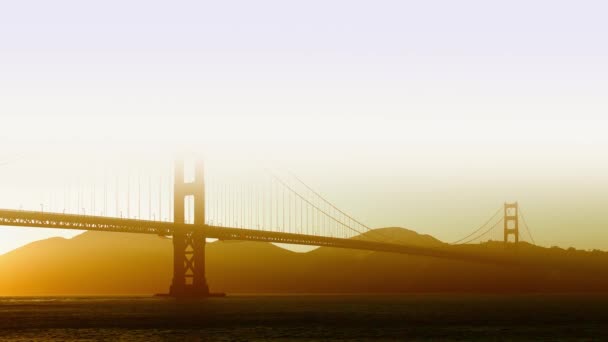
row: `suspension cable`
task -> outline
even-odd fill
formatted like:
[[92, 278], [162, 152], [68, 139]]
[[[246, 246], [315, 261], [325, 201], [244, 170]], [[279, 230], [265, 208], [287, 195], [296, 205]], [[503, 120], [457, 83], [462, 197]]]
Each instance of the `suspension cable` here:
[[[367, 230], [381, 236], [384, 240], [389, 238], [377, 230], [373, 229], [365, 224], [356, 219], [340, 209], [331, 202], [326, 199], [312, 188], [308, 185], [296, 175], [292, 172], [288, 170], [285, 170], [289, 175], [308, 190], [312, 192], [316, 197], [320, 199], [332, 208], [344, 216], [351, 221], [361, 226]], [[340, 220], [332, 217], [334, 221], [340, 222]], [[348, 225], [342, 224], [344, 226]]]
[[267, 169], [267, 170], [274, 180], [279, 183], [285, 188], [303, 201], [307, 203], [318, 212], [322, 214], [335, 222], [359, 234], [364, 234], [362, 232], [350, 226], [349, 226], [338, 220], [316, 205], [312, 203], [307, 199], [302, 196], [291, 187], [278, 177], [274, 173]]
[[502, 216], [495, 224], [481, 234], [477, 236], [459, 244], [459, 245], [466, 244], [467, 244], [484, 236], [490, 232], [500, 224], [503, 220]]
[[521, 209], [517, 209], [519, 210], [519, 213], [525, 226], [529, 236], [534, 246], [535, 245], [536, 245], [535, 241], [532, 235], [528, 225], [523, 214], [523, 212]]
[[353, 221], [369, 230], [373, 230], [373, 229], [361, 222], [357, 220], [334, 205], [334, 204], [327, 200], [321, 195], [305, 183], [298, 177], [290, 171], [288, 169], [287, 171], [291, 177], [292, 177], [314, 194], [316, 196], [337, 211]]
[[489, 223], [490, 223], [503, 208], [501, 207], [499, 207], [497, 211], [483, 224], [477, 229], [471, 233], [464, 237], [458, 240], [451, 243], [449, 243], [453, 245], [456, 244], [460, 244], [460, 242], [467, 239], [480, 231]]

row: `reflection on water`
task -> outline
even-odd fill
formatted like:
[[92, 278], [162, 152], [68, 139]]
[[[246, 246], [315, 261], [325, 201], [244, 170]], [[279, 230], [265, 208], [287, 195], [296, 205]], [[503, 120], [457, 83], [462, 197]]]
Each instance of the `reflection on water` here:
[[210, 340], [214, 341], [257, 340], [379, 341], [396, 341], [407, 339], [463, 340], [482, 339], [595, 339], [608, 338], [608, 295], [415, 295], [383, 296], [319, 296], [233, 296], [195, 301], [178, 301], [166, 298], [102, 297], [70, 297], [0, 298], [0, 336], [2, 340], [25, 340], [38, 339], [61, 340]]

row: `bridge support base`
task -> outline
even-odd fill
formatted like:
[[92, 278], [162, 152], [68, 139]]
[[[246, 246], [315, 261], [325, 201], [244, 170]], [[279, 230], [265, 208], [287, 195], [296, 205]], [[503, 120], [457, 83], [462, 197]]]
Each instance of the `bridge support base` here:
[[222, 296], [222, 294], [214, 294], [210, 293], [206, 280], [205, 273], [205, 248], [206, 242], [203, 233], [199, 231], [187, 231], [175, 232], [173, 237], [174, 263], [174, 270], [173, 279], [168, 296], [179, 298], [197, 298], [215, 296]]

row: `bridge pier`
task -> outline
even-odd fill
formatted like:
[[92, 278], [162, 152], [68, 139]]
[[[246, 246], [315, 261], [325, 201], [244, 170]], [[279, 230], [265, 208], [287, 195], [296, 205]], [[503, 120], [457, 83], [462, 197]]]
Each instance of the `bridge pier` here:
[[[173, 297], [206, 297], [211, 296], [205, 276], [205, 248], [206, 242], [204, 233], [205, 217], [205, 203], [204, 170], [202, 162], [197, 162], [194, 167], [195, 179], [191, 182], [184, 182], [184, 161], [179, 160], [175, 162], [174, 189], [174, 222], [181, 227], [176, 227], [173, 236], [174, 267], [172, 283], [170, 287], [169, 295]], [[190, 218], [186, 223], [185, 199], [190, 196], [194, 202], [194, 209], [193, 222]]]
[[205, 276], [205, 238], [202, 233], [187, 231], [182, 231], [173, 235], [174, 259], [174, 269], [173, 278], [169, 294], [174, 297], [205, 297], [209, 295], [209, 291]]

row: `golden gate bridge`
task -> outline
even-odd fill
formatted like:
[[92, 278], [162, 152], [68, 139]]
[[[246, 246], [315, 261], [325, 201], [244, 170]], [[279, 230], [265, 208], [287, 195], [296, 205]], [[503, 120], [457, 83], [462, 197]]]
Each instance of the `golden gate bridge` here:
[[[205, 248], [207, 238], [223, 240], [242, 240], [299, 245], [332, 247], [415, 255], [467, 261], [513, 265], [523, 261], [509, 257], [480, 255], [459, 247], [488, 237], [490, 233], [499, 231], [503, 233], [505, 244], [510, 240], [516, 244], [520, 239], [520, 221], [532, 242], [533, 238], [517, 203], [507, 203], [496, 211], [489, 220], [469, 234], [449, 245], [438, 247], [425, 247], [410, 245], [402, 241], [394, 241], [364, 224], [330, 202], [292, 173], [281, 176], [271, 170], [266, 169], [259, 183], [223, 184], [214, 181], [214, 176], [206, 176], [206, 169], [200, 160], [188, 166], [182, 159], [174, 163], [172, 192], [169, 203], [165, 211], [171, 214], [172, 220], [162, 217], [163, 209], [162, 190], [160, 184], [157, 192], [158, 202], [158, 216], [152, 211], [152, 177], [148, 178], [148, 219], [143, 219], [141, 212], [141, 178], [137, 184], [137, 215], [131, 215], [132, 185], [127, 181], [126, 217], [119, 205], [119, 181], [115, 185], [115, 209], [113, 215], [109, 215], [109, 192], [106, 184], [97, 195], [94, 190], [89, 199], [79, 190], [75, 207], [66, 204], [71, 202], [70, 198], [64, 198], [64, 209], [60, 212], [45, 211], [42, 203], [40, 211], [0, 209], [0, 226], [48, 228], [150, 234], [171, 237], [173, 244], [173, 277], [168, 294], [175, 297], [203, 297], [213, 295], [209, 290], [205, 275]], [[98, 215], [96, 215], [96, 197], [101, 197], [102, 205]], [[86, 201], [90, 204], [89, 214], [83, 206]]]

